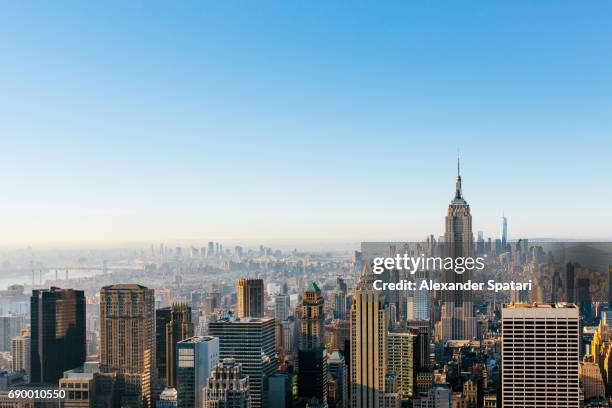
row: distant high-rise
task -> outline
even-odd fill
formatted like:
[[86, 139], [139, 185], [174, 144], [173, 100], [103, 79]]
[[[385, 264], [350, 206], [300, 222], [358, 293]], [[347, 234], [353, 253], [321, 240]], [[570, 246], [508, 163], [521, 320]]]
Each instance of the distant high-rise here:
[[286, 320], [290, 315], [290, 296], [286, 294], [280, 294], [275, 296], [275, 319], [279, 322]]
[[30, 366], [30, 329], [22, 329], [21, 334], [17, 336], [12, 339], [11, 352], [13, 360], [12, 361], [12, 371], [21, 371], [29, 374]]
[[414, 278], [415, 285], [417, 289], [414, 291], [413, 300], [413, 320], [430, 320], [430, 291], [423, 289], [424, 290], [419, 289], [423, 281], [427, 280], [427, 272], [421, 269], [416, 271]]
[[237, 291], [237, 310], [236, 312], [239, 317], [263, 317], [264, 313], [264, 285], [262, 279], [250, 279], [242, 278], [238, 280]]
[[612, 264], [609, 264], [608, 267], [608, 307], [611, 308], [612, 308]]
[[194, 327], [191, 321], [191, 309], [186, 303], [178, 302], [169, 307], [156, 310], [156, 353], [158, 376], [166, 381], [166, 385], [176, 389], [176, 344], [180, 341], [193, 336]]
[[19, 335], [24, 325], [24, 316], [9, 315], [5, 316], [0, 316], [0, 351], [10, 351], [12, 338]]
[[[458, 160], [457, 167], [456, 190], [454, 198], [449, 205], [445, 223], [445, 232], [444, 243], [445, 257], [460, 258], [473, 256], [473, 244], [472, 221], [469, 205], [462, 196], [462, 183]], [[441, 336], [442, 341], [464, 339], [470, 340], [476, 336], [476, 320], [474, 316], [473, 295], [471, 291], [453, 290], [442, 291], [441, 330]], [[467, 270], [460, 275], [451, 269], [443, 271], [443, 281], [447, 283], [466, 283], [471, 277], [471, 271]]]
[[334, 318], [339, 319], [346, 319], [347, 315], [347, 287], [346, 283], [343, 278], [338, 277], [336, 283], [336, 287], [334, 295]]
[[324, 324], [325, 320], [324, 309], [324, 299], [320, 289], [314, 281], [303, 293], [303, 301], [300, 310], [300, 337], [298, 353], [298, 396], [307, 400], [315, 398], [324, 405], [327, 400], [327, 357], [324, 345]]
[[49, 289], [33, 290], [31, 298], [31, 327], [30, 350], [30, 382], [34, 383], [57, 384], [65, 371], [82, 366], [86, 357], [86, 346], [85, 299], [83, 290], [63, 289], [53, 287]]
[[576, 303], [575, 289], [576, 285], [575, 269], [575, 265], [570, 262], [569, 261], [566, 265], [565, 277], [566, 297], [565, 301], [569, 303]]
[[579, 313], [576, 305], [556, 304], [516, 304], [502, 309], [502, 407], [507, 408], [544, 407], [557, 407], [576, 408], [580, 406], [579, 374], [579, 348], [580, 340]]
[[501, 224], [500, 237], [503, 249], [505, 249], [507, 243], [508, 223], [507, 217], [504, 216], [506, 215], [502, 215], [501, 220]]
[[141, 404], [147, 407], [152, 407], [151, 391], [153, 372], [155, 361], [155, 325], [154, 290], [135, 284], [119, 284], [103, 287], [100, 292], [100, 370], [104, 373], [118, 373], [118, 393], [122, 404]]
[[351, 394], [351, 408], [381, 408], [385, 391], [388, 353], [387, 348], [387, 334], [389, 318], [389, 310], [383, 295], [372, 287], [373, 277], [369, 262], [365, 262], [362, 277], [355, 293], [350, 315], [351, 329], [350, 346]]
[[219, 338], [220, 352], [220, 359], [233, 358], [240, 363], [245, 374], [249, 376], [249, 383], [251, 398], [251, 407], [256, 408], [265, 407], [264, 396], [264, 385], [266, 377], [275, 373], [277, 366], [275, 358], [275, 318], [242, 318], [240, 319], [224, 319], [209, 323], [208, 334]]
[[205, 387], [203, 391], [203, 408], [249, 408], [251, 405], [251, 401], [249, 383], [249, 378], [244, 372], [241, 364], [230, 358], [226, 358], [212, 369]]
[[208, 336], [196, 336], [180, 341], [176, 345], [177, 360], [176, 381], [176, 387], [178, 395], [178, 408], [201, 408], [203, 404], [202, 391], [208, 382], [208, 378], [213, 368], [219, 360], [219, 338]]

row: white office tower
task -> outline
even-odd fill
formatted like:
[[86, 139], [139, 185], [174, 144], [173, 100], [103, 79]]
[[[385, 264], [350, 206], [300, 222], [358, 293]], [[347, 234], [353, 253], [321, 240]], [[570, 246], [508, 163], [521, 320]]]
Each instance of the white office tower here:
[[579, 311], [574, 304], [514, 304], [502, 309], [502, 407], [509, 408], [542, 407], [540, 408], [579, 408]]
[[214, 367], [209, 377], [208, 382], [203, 391], [204, 408], [250, 408], [251, 404], [249, 389], [249, 378], [242, 370], [242, 365], [231, 358], [227, 358]]

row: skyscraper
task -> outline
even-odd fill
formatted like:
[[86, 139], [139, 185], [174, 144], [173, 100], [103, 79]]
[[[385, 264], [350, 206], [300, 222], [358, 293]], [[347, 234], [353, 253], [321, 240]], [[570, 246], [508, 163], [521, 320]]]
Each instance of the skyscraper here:
[[286, 294], [280, 294], [275, 296], [275, 317], [278, 322], [286, 320], [290, 315], [290, 296]]
[[507, 217], [504, 216], [506, 215], [502, 215], [501, 220], [501, 224], [500, 237], [502, 245], [504, 251], [507, 243], [507, 228], [508, 226]]
[[608, 307], [612, 309], [612, 264], [611, 264], [609, 265], [608, 266]]
[[100, 370], [104, 373], [117, 372], [118, 390], [122, 404], [142, 404], [146, 407], [152, 407], [151, 394], [151, 384], [155, 358], [155, 327], [154, 290], [135, 284], [119, 284], [103, 287], [100, 292]]
[[210, 374], [207, 383], [203, 391], [203, 408], [250, 408], [250, 400], [249, 377], [242, 371], [242, 365], [231, 358], [227, 358], [214, 366]]
[[[156, 350], [157, 368], [160, 378], [166, 379], [166, 385], [173, 388], [176, 388], [176, 344], [180, 341], [193, 336], [194, 329], [191, 320], [191, 309], [186, 303], [178, 302], [169, 307], [156, 310]], [[160, 370], [164, 370], [163, 374]]]
[[241, 363], [244, 373], [249, 376], [249, 384], [251, 396], [251, 407], [256, 408], [265, 407], [264, 397], [264, 385], [266, 377], [276, 372], [277, 364], [275, 358], [275, 320], [271, 318], [252, 318], [248, 317], [237, 319], [228, 318], [209, 323], [208, 331], [210, 335], [219, 338], [220, 359], [234, 358], [237, 363]]
[[30, 366], [30, 330], [26, 328], [22, 330], [20, 335], [13, 338], [12, 340], [11, 353], [13, 358], [12, 363], [12, 371], [21, 371], [29, 374]]
[[420, 288], [423, 281], [427, 280], [427, 271], [420, 269], [415, 272], [414, 279], [415, 285], [417, 289], [414, 291], [413, 300], [413, 320], [424, 320], [428, 321], [430, 318], [430, 291], [425, 289], [421, 290]]
[[176, 381], [176, 387], [178, 395], [178, 408], [201, 408], [203, 404], [202, 391], [208, 381], [208, 377], [212, 370], [219, 360], [219, 339], [211, 336], [196, 336], [180, 341], [176, 345], [177, 358]]
[[575, 292], [576, 283], [575, 276], [575, 265], [570, 262], [569, 261], [566, 265], [565, 277], [566, 293], [566, 297], [565, 301], [569, 303], [573, 303], [576, 301]]
[[24, 325], [24, 316], [8, 315], [6, 316], [0, 316], [0, 351], [10, 351], [12, 338], [18, 335], [21, 331]]
[[[449, 205], [445, 223], [445, 233], [444, 244], [445, 256], [454, 258], [471, 257], [473, 253], [472, 219], [469, 205], [462, 196], [462, 183], [458, 160], [455, 197]], [[441, 339], [444, 341], [454, 339], [465, 339], [470, 340], [476, 336], [476, 320], [473, 309], [473, 294], [469, 291], [458, 290], [452, 291], [448, 290], [442, 292], [441, 329]], [[451, 269], [443, 271], [443, 281], [449, 283], [466, 283], [471, 277], [471, 271], [467, 270], [460, 274]]]
[[350, 366], [351, 374], [351, 408], [381, 408], [385, 389], [385, 380], [387, 372], [387, 334], [389, 318], [389, 311], [383, 295], [372, 287], [373, 278], [369, 262], [365, 261], [361, 281], [356, 290], [350, 316], [351, 325], [350, 354], [351, 362]]
[[343, 278], [338, 277], [336, 283], [336, 287], [334, 295], [334, 318], [339, 319], [346, 319], [347, 315], [347, 286]]
[[409, 400], [415, 394], [416, 382], [417, 361], [416, 357], [417, 349], [417, 334], [407, 330], [393, 330], [388, 332], [388, 362], [389, 366], [388, 370], [394, 373], [400, 390], [400, 398], [403, 400]]
[[328, 367], [329, 373], [328, 384], [329, 382], [328, 404], [329, 408], [348, 408], [349, 404], [348, 381], [348, 377], [347, 366], [344, 358], [337, 349], [330, 354], [328, 361]]
[[542, 407], [558, 407], [575, 408], [579, 407], [579, 346], [580, 341], [579, 314], [577, 306], [569, 304], [525, 304], [512, 305], [502, 309], [502, 407], [507, 408]]
[[30, 350], [30, 382], [35, 383], [57, 384], [65, 371], [82, 366], [86, 357], [85, 298], [83, 291], [70, 289], [61, 289], [54, 286], [49, 289], [33, 290], [31, 298], [31, 327]]
[[314, 281], [303, 293], [303, 301], [300, 310], [300, 337], [298, 353], [298, 396], [308, 400], [315, 398], [324, 405], [327, 400], [327, 384], [328, 376], [326, 351], [324, 345], [324, 324], [325, 320], [324, 309], [324, 299], [320, 289]]
[[238, 280], [237, 291], [237, 315], [240, 317], [263, 317], [264, 313], [264, 285], [262, 279], [250, 279], [242, 278]]

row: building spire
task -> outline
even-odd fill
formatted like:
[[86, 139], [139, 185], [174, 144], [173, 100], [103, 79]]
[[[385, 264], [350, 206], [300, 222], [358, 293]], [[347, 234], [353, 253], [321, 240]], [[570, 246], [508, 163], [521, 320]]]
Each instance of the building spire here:
[[455, 199], [461, 199], [462, 197], [462, 188], [461, 184], [460, 167], [460, 159], [458, 154], [457, 161], [457, 169], [456, 188], [456, 192]]

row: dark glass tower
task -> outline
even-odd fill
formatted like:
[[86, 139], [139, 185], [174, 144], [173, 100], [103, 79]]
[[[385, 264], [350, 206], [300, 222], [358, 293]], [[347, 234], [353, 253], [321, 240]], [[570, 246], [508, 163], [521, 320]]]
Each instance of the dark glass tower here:
[[193, 336], [193, 325], [191, 321], [191, 308], [184, 303], [178, 302], [169, 307], [156, 310], [156, 348], [157, 368], [159, 377], [165, 379], [167, 386], [176, 388], [176, 345], [178, 342]]
[[65, 371], [82, 366], [86, 357], [86, 339], [85, 300], [83, 291], [52, 287], [48, 289], [33, 290], [31, 298], [31, 340], [30, 355], [31, 373], [30, 382], [35, 383], [57, 385], [59, 380]]
[[324, 300], [320, 288], [313, 282], [303, 293], [303, 300], [300, 312], [300, 336], [298, 356], [298, 396], [308, 400], [315, 398], [322, 404], [327, 402], [328, 372], [327, 357], [324, 345]]

